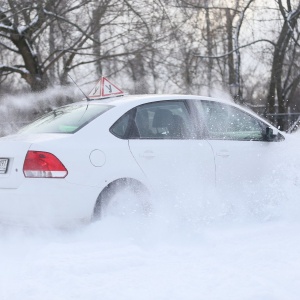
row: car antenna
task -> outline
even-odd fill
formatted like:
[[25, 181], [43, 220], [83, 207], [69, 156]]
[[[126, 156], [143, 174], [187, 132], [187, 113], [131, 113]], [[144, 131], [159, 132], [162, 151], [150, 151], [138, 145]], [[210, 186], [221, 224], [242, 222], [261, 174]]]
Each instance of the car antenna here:
[[67, 74], [69, 77], [73, 82], [76, 86], [81, 92], [83, 94], [87, 101], [91, 101], [91, 100], [83, 91], [76, 83], [73, 79], [69, 74]]

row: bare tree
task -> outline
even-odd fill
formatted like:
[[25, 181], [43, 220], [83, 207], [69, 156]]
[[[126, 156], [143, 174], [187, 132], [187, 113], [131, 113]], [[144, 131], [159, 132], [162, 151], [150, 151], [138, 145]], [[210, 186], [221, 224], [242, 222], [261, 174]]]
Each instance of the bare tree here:
[[[5, 52], [8, 58], [0, 66], [0, 74], [2, 78], [9, 75], [17, 73], [28, 83], [33, 91], [38, 91], [43, 89], [53, 82], [64, 84], [68, 83], [68, 73], [72, 70], [79, 69], [88, 64], [96, 66], [96, 74], [100, 75], [104, 70], [111, 71], [112, 64], [108, 62], [114, 59], [114, 64], [120, 57], [133, 55], [142, 53], [150, 42], [147, 23], [144, 19], [143, 15], [130, 0], [103, 0], [99, 1], [85, 0], [76, 1], [66, 0], [35, 0], [30, 2], [19, 0], [2, 0], [0, 6], [0, 34], [2, 38], [0, 44], [1, 52]], [[139, 2], [139, 7], [143, 8], [143, 1]], [[137, 36], [142, 36], [138, 40]]]
[[[13, 63], [0, 65], [0, 70], [3, 76], [12, 73], [17, 73], [21, 75], [31, 87], [33, 91], [43, 90], [49, 83], [48, 72], [56, 61], [62, 57], [65, 53], [71, 52], [76, 53], [82, 46], [84, 40], [91, 39], [91, 29], [89, 25], [81, 27], [75, 23], [77, 22], [68, 16], [91, 1], [80, 1], [73, 4], [69, 1], [50, 0], [25, 2], [21, 0], [14, 0], [1, 1], [0, 12], [0, 34], [2, 38], [1, 47], [8, 55], [15, 57]], [[49, 36], [48, 32], [49, 26], [53, 30], [50, 25], [54, 22], [60, 22], [68, 24], [77, 30], [77, 35], [80, 34], [80, 37], [70, 42], [68, 47], [58, 48], [53, 46], [53, 34]], [[47, 52], [43, 45], [49, 40], [49, 47]]]
[[[34, 0], [30, 1], [18, 0], [0, 0], [0, 83], [3, 88], [12, 79], [22, 77], [34, 91], [39, 91], [52, 84], [69, 84], [68, 72], [72, 71], [76, 79], [87, 82], [101, 75], [115, 76], [122, 79], [132, 93], [165, 92], [210, 93], [214, 86], [229, 90], [237, 102], [255, 103], [252, 99], [245, 99], [245, 95], [251, 98], [261, 98], [260, 104], [266, 105], [266, 114], [285, 114], [290, 110], [300, 110], [300, 104], [298, 100], [300, 80], [299, 70], [300, 46], [300, 34], [298, 21], [300, 16], [300, 5], [298, 0], [271, 0], [266, 3], [255, 0], [155, 0], [150, 2], [146, 0]], [[280, 127], [285, 129], [287, 124], [280, 120]], [[261, 93], [268, 89], [268, 95]]]
[[[299, 34], [297, 26], [297, 23], [300, 16], [300, 2], [293, 8], [291, 1], [287, 0], [284, 6], [283, 0], [277, 0], [279, 10], [283, 19], [283, 24], [274, 48], [268, 96], [267, 103], [267, 112], [273, 115], [276, 111], [276, 98], [278, 102], [278, 113], [283, 115], [288, 112], [289, 102], [293, 97], [300, 82], [300, 76], [298, 72], [293, 70], [298, 68], [295, 58], [300, 46], [299, 41]], [[278, 125], [283, 129], [287, 129], [287, 121], [283, 118], [279, 118]], [[289, 52], [292, 52], [292, 58], [288, 61], [287, 56]]]
[[[243, 101], [242, 89], [243, 85], [241, 78], [240, 34], [244, 19], [247, 11], [254, 0], [237, 0], [229, 2], [221, 1], [208, 1], [178, 0], [178, 6], [184, 9], [184, 12], [191, 11], [192, 13], [199, 12], [204, 12], [204, 18], [198, 18], [200, 23], [205, 24], [205, 28], [202, 32], [202, 36], [206, 42], [206, 46], [199, 42], [199, 47], [193, 54], [202, 59], [197, 61], [200, 67], [202, 61], [202, 67], [205, 66], [205, 62], [207, 62], [205, 70], [207, 74], [207, 83], [210, 90], [212, 85], [213, 77], [219, 80], [222, 86], [229, 88], [232, 94], [237, 101]], [[217, 75], [218, 71], [220, 75]]]

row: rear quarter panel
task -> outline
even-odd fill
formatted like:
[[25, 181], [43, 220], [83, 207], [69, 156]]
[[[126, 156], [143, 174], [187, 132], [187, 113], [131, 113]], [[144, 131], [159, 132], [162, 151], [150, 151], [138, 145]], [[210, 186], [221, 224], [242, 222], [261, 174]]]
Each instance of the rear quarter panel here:
[[[119, 112], [111, 114], [105, 114], [90, 123], [77, 132], [55, 142], [55, 140], [32, 144], [29, 150], [47, 151], [52, 153], [58, 157], [68, 170], [68, 176], [64, 179], [73, 184], [92, 186], [99, 187], [99, 192], [109, 183], [120, 178], [133, 178], [147, 185], [147, 180], [140, 168], [134, 159], [129, 149], [128, 140], [123, 140], [116, 137], [109, 132], [110, 126], [114, 123], [116, 119], [124, 113], [124, 110], [120, 110]], [[93, 165], [91, 161], [91, 152], [96, 151], [103, 154], [103, 165], [99, 166]]]

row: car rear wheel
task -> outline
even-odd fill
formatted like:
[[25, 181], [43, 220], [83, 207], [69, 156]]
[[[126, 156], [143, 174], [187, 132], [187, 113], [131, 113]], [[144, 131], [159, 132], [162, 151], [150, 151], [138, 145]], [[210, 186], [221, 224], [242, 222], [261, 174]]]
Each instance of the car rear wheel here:
[[151, 210], [150, 200], [150, 196], [149, 192], [142, 184], [135, 180], [131, 179], [120, 179], [108, 185], [100, 194], [97, 199], [94, 210], [93, 219], [98, 220], [107, 217], [130, 218], [134, 217], [147, 216], [150, 214]]

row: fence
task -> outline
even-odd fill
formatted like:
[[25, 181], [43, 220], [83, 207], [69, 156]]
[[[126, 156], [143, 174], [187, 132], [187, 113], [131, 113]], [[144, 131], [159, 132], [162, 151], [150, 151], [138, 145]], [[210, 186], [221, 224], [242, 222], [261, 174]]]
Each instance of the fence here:
[[287, 128], [286, 132], [291, 133], [295, 132], [299, 128], [300, 124], [300, 113], [275, 113], [273, 114], [267, 114], [266, 117], [276, 126], [277, 123], [278, 125], [278, 120], [284, 120], [284, 123], [287, 124]]

